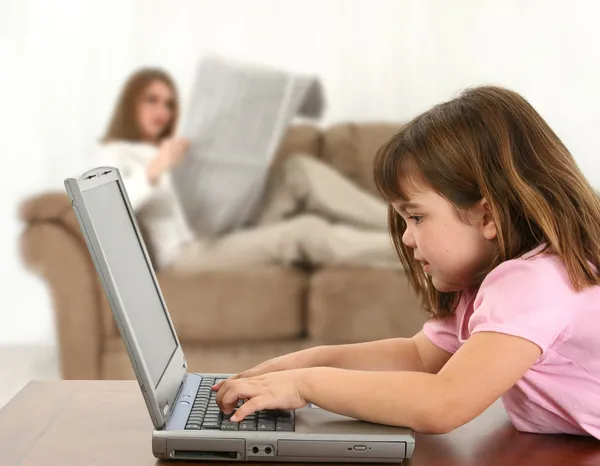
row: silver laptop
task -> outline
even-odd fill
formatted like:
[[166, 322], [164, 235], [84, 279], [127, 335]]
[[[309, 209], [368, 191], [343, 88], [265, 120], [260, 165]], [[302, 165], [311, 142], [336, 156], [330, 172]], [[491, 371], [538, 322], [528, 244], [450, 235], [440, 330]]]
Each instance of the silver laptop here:
[[188, 373], [185, 358], [166, 306], [119, 171], [112, 167], [99, 167], [88, 171], [78, 178], [65, 179], [65, 185], [130, 359], [153, 424], [152, 449], [155, 457], [166, 459], [235, 461], [398, 462], [411, 457], [414, 447], [414, 434], [412, 430], [369, 423], [332, 413], [312, 405], [296, 410], [264, 410], [236, 424], [219, 410], [211, 386], [229, 375]]

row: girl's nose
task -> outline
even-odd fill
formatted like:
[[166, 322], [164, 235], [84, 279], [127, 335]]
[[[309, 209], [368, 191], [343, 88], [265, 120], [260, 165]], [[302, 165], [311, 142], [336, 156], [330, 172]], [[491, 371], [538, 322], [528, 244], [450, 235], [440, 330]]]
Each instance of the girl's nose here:
[[402, 241], [407, 247], [411, 248], [415, 248], [417, 246], [416, 245], [413, 234], [410, 232], [410, 228], [407, 228], [404, 233], [402, 237]]

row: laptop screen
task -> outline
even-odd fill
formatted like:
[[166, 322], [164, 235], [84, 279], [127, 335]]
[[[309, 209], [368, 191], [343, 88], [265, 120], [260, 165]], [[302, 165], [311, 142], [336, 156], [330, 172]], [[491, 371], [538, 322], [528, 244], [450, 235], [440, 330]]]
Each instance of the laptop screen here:
[[131, 331], [137, 341], [142, 356], [148, 368], [151, 382], [156, 387], [177, 347], [177, 343], [163, 307], [149, 268], [150, 264], [146, 261], [140, 241], [136, 233], [117, 181], [86, 190], [82, 193], [94, 228], [96, 232], [114, 281], [116, 289], [124, 307], [124, 311], [131, 324]]

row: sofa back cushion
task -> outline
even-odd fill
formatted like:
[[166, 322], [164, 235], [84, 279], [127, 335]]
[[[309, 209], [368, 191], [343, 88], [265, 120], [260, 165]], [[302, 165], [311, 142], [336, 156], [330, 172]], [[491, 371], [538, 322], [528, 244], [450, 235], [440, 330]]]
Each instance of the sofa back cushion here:
[[297, 153], [309, 154], [310, 155], [319, 156], [321, 149], [321, 143], [322, 135], [321, 131], [317, 126], [306, 124], [296, 125], [291, 126], [282, 141], [276, 153], [275, 158], [274, 166], [277, 166], [283, 160], [290, 155]]
[[397, 132], [401, 125], [393, 123], [345, 123], [332, 126], [324, 131], [322, 138], [321, 158], [331, 164], [347, 177], [370, 192], [379, 196], [373, 178], [373, 162], [377, 149]]

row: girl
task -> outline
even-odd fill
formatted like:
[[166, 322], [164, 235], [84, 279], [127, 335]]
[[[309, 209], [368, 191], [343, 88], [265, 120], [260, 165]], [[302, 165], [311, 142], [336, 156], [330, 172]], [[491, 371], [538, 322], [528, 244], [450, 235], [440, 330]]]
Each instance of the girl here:
[[379, 150], [375, 162], [375, 179], [380, 190], [389, 202], [389, 226], [398, 255], [431, 317], [421, 332], [409, 339], [400, 338], [352, 345], [318, 347], [273, 359], [215, 386], [222, 411], [230, 415], [239, 398], [246, 400], [231, 419], [240, 421], [251, 412], [267, 408], [299, 408], [310, 402], [331, 411], [372, 422], [409, 427], [424, 433], [445, 433], [472, 420], [500, 397], [516, 429], [527, 432], [585, 434], [600, 438], [600, 343], [596, 333], [600, 309], [600, 201], [557, 136], [524, 98], [512, 91], [495, 87], [476, 88], [413, 119]]
[[183, 161], [190, 142], [174, 136], [179, 107], [176, 89], [172, 79], [162, 69], [140, 69], [131, 76], [123, 88], [99, 152], [99, 164], [116, 166], [120, 170], [133, 208], [145, 232], [157, 268], [185, 272], [269, 264], [288, 264], [303, 262], [313, 265], [341, 264], [399, 268], [393, 246], [386, 231], [386, 203], [360, 189], [331, 168], [313, 157], [298, 155], [289, 157], [273, 175], [264, 209], [259, 215], [253, 228], [238, 231], [212, 241], [203, 240], [190, 227], [185, 217], [171, 179], [171, 170]]

